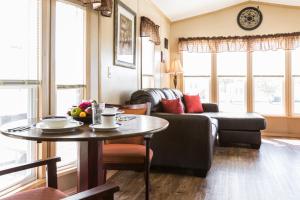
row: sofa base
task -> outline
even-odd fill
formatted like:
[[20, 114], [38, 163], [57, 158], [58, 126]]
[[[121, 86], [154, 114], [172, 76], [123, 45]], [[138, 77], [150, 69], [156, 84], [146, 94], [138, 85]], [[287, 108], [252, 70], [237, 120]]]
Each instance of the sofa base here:
[[151, 166], [151, 171], [155, 172], [164, 173], [181, 174], [193, 176], [204, 178], [206, 178], [208, 171], [209, 170], [201, 169], [191, 169], [183, 168], [173, 167]]
[[261, 135], [260, 131], [244, 131], [224, 130], [220, 130], [219, 133], [219, 142], [220, 146], [227, 147], [229, 146], [244, 145], [242, 146], [247, 145], [252, 148], [255, 149], [259, 149], [261, 144]]

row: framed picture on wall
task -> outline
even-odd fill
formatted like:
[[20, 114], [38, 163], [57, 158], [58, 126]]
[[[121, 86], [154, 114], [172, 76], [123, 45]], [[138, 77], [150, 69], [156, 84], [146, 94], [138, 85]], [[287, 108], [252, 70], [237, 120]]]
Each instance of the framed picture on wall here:
[[114, 13], [114, 65], [130, 68], [136, 68], [136, 13], [119, 0], [115, 0]]

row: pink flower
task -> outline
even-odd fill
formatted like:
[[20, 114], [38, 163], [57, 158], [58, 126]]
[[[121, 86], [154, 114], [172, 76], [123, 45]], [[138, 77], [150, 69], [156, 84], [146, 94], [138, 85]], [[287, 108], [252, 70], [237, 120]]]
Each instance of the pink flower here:
[[78, 107], [82, 110], [84, 110], [92, 105], [91, 102], [82, 102]]

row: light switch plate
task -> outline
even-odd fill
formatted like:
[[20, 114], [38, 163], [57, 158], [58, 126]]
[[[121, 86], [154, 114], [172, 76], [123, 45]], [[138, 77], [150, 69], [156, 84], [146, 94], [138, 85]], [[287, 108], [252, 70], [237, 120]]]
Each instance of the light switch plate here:
[[112, 75], [112, 71], [111, 73], [112, 69], [111, 66], [108, 66], [108, 71], [107, 75], [108, 79], [110, 79]]

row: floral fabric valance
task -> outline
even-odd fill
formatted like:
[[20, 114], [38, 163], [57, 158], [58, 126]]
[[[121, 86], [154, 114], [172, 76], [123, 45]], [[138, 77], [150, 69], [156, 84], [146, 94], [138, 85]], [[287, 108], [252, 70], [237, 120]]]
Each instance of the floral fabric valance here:
[[282, 49], [287, 50], [291, 50], [300, 47], [300, 32], [296, 32], [294, 33], [274, 34], [266, 35], [244, 36], [215, 37], [206, 37], [184, 38], [179, 38], [179, 42], [178, 45], [179, 51], [184, 51], [202, 53], [209, 53], [213, 52], [217, 53], [222, 52], [236, 52], [259, 51], [264, 51]]
[[83, 4], [90, 5], [92, 5], [94, 10], [100, 11], [102, 16], [111, 17], [112, 13], [112, 7], [113, 3], [112, 0], [80, 0]]
[[150, 39], [150, 41], [154, 42], [155, 45], [160, 45], [161, 42], [160, 41], [159, 26], [157, 25], [152, 21], [148, 18], [143, 16], [141, 18], [140, 32], [140, 36], [143, 37], [149, 37]]

